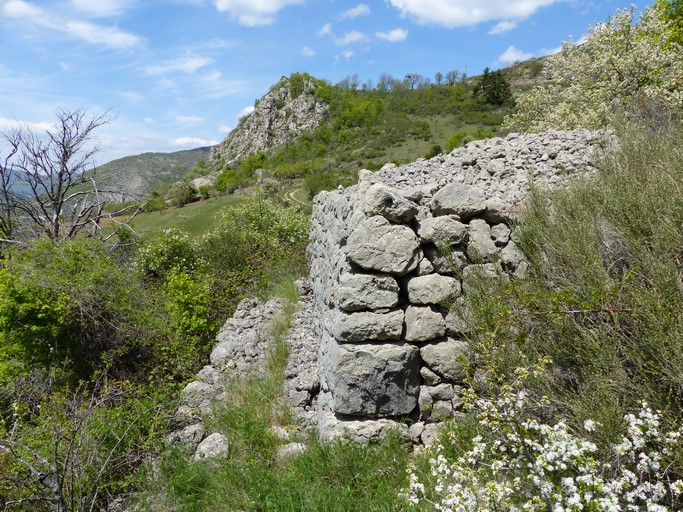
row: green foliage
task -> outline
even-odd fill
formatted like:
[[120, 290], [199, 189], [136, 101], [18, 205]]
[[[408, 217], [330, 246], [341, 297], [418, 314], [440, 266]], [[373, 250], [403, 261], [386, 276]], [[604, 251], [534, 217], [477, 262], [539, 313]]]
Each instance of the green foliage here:
[[239, 183], [236, 170], [229, 168], [225, 168], [221, 173], [216, 180], [214, 186], [217, 191], [222, 192], [226, 192], [231, 193], [239, 187]]
[[440, 145], [436, 144], [432, 145], [429, 151], [424, 157], [425, 159], [429, 159], [434, 157], [442, 153], [443, 151]]
[[[503, 373], [541, 357], [550, 356], [554, 364], [549, 379], [530, 392], [549, 395], [552, 405], [546, 413], [566, 419], [570, 426], [579, 427], [586, 418], [598, 421], [604, 426], [596, 442], [605, 447], [622, 433], [624, 412], [639, 410], [642, 400], [665, 413], [669, 423], [662, 427], [674, 428], [683, 413], [681, 406], [683, 351], [683, 293], [679, 282], [683, 266], [679, 251], [683, 240], [683, 153], [680, 147], [680, 131], [654, 134], [641, 126], [631, 127], [623, 121], [619, 151], [599, 161], [600, 172], [588, 180], [577, 180], [570, 188], [549, 194], [536, 189], [531, 198], [530, 209], [517, 225], [516, 239], [530, 261], [529, 276], [508, 286], [490, 287], [468, 297], [475, 342], [495, 354], [495, 362]], [[683, 461], [674, 461], [673, 473], [683, 475]]]
[[164, 278], [174, 271], [192, 273], [197, 270], [200, 264], [194, 245], [186, 233], [174, 228], [167, 228], [160, 234], [143, 244], [137, 253], [136, 265], [143, 275], [151, 277]]
[[497, 106], [501, 106], [512, 102], [512, 94], [511, 87], [509, 82], [501, 70], [491, 72], [488, 67], [485, 68], [482, 76], [474, 87], [473, 94], [481, 101]]
[[655, 7], [665, 21], [669, 23], [668, 32], [670, 40], [679, 45], [683, 45], [683, 4], [678, 0], [657, 0], [655, 3]]
[[[636, 21], [635, 7], [619, 11], [606, 23], [598, 23], [591, 28], [585, 42], [580, 44], [564, 43], [561, 51], [546, 58], [544, 67], [545, 83], [525, 92], [517, 98], [517, 111], [505, 120], [505, 127], [520, 131], [540, 131], [548, 129], [599, 128], [621, 121], [615, 114], [647, 119], [657, 130], [678, 116], [683, 108], [683, 97], [680, 93], [683, 82], [683, 62], [681, 45], [677, 43], [676, 26], [669, 17], [667, 7], [660, 3], [645, 9]], [[680, 25], [680, 12], [674, 16]]]
[[450, 152], [454, 149], [474, 140], [479, 140], [493, 137], [495, 136], [495, 132], [481, 128], [473, 131], [458, 131], [454, 133], [448, 141], [446, 148], [446, 152]]
[[[94, 385], [78, 385], [74, 391], [51, 390], [43, 395], [23, 395], [15, 390], [12, 414], [4, 424], [0, 423], [0, 503], [16, 502], [10, 509], [22, 512], [52, 512], [59, 496], [68, 510], [103, 510], [114, 497], [131, 489], [136, 483], [135, 472], [145, 458], [154, 454], [163, 441], [164, 432], [169, 427], [163, 413], [171, 406], [163, 395], [148, 389], [134, 389], [130, 382], [109, 380], [100, 374]], [[51, 478], [61, 484], [61, 492], [50, 492], [41, 482]], [[39, 479], [19, 458], [34, 466], [41, 475]], [[48, 381], [49, 375], [40, 375]]]
[[85, 377], [105, 363], [111, 365], [119, 372], [129, 372], [125, 367], [127, 359], [140, 351], [152, 335], [148, 329], [155, 329], [155, 322], [147, 314], [153, 310], [149, 296], [133, 273], [126, 270], [100, 241], [86, 239], [64, 242], [60, 247], [40, 242], [27, 249], [16, 251], [12, 258], [0, 272], [0, 339], [4, 339], [6, 344], [2, 350], [4, 356], [0, 363], [0, 378], [6, 383], [20, 372], [27, 372], [34, 368], [47, 367], [54, 364], [64, 369], [66, 375], [70, 369]]

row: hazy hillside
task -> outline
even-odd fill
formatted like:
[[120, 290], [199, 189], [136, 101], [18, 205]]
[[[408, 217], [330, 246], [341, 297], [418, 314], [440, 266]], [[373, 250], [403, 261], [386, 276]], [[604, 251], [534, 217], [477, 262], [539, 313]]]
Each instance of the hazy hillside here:
[[210, 147], [199, 148], [169, 153], [146, 153], [117, 159], [99, 167], [97, 171], [101, 183], [106, 183], [107, 188], [124, 191], [126, 195], [125, 200], [137, 200], [141, 199], [154, 190], [164, 194], [172, 184], [184, 176], [202, 160], [208, 160], [210, 153]]

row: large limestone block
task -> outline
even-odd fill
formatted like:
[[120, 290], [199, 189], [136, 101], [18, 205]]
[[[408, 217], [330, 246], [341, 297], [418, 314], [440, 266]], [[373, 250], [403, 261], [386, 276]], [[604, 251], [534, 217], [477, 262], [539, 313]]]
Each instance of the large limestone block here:
[[357, 416], [384, 417], [407, 415], [411, 413], [416, 406], [420, 384], [419, 363], [419, 350], [414, 346], [406, 344], [364, 344], [340, 346], [336, 354], [330, 387], [334, 398], [334, 411], [338, 414]]
[[453, 216], [439, 216], [441, 217], [425, 218], [419, 222], [418, 235], [422, 243], [443, 243], [450, 245], [461, 243], [467, 234], [467, 229], [466, 225], [458, 221], [457, 217]]
[[466, 342], [449, 338], [429, 343], [420, 348], [420, 354], [424, 362], [433, 372], [450, 381], [457, 382], [461, 381], [464, 377], [464, 370], [461, 358], [467, 355], [468, 350], [468, 346]]
[[343, 274], [340, 280], [340, 286], [335, 289], [335, 300], [340, 309], [348, 312], [359, 311], [367, 309], [373, 310], [393, 307], [398, 304], [399, 296], [399, 287], [395, 279], [391, 276], [382, 276], [371, 274]]
[[468, 227], [468, 238], [467, 253], [470, 260], [475, 261], [492, 261], [496, 259], [498, 255], [498, 249], [492, 237], [491, 228], [485, 220], [481, 219], [472, 219]]
[[407, 288], [409, 300], [412, 304], [419, 304], [423, 305], [432, 304], [438, 304], [446, 300], [457, 297], [461, 292], [461, 285], [459, 280], [453, 277], [436, 274], [430, 274], [411, 278], [407, 284]]
[[462, 220], [470, 218], [482, 212], [486, 209], [486, 200], [483, 191], [480, 189], [469, 185], [458, 183], [452, 183], [447, 185], [434, 194], [430, 205], [433, 213], [437, 216], [446, 215], [456, 215]]
[[380, 215], [393, 222], [398, 223], [407, 223], [416, 216], [418, 208], [416, 204], [397, 194], [383, 184], [378, 183], [371, 186], [367, 191], [365, 195], [365, 202], [363, 206], [364, 213], [369, 216]]
[[406, 309], [405, 318], [406, 327], [405, 340], [411, 342], [422, 342], [444, 336], [446, 328], [444, 317], [438, 312], [433, 311], [431, 307], [410, 306]]
[[377, 215], [364, 220], [357, 227], [348, 238], [346, 249], [349, 260], [363, 269], [399, 275], [404, 275], [415, 269], [418, 265], [421, 253], [417, 236], [409, 227], [401, 225], [393, 225], [384, 217]]
[[361, 312], [348, 314], [340, 313], [331, 327], [331, 331], [336, 340], [343, 342], [360, 342], [372, 340], [397, 340], [401, 338], [403, 324], [404, 314], [402, 310], [396, 310], [385, 313]]

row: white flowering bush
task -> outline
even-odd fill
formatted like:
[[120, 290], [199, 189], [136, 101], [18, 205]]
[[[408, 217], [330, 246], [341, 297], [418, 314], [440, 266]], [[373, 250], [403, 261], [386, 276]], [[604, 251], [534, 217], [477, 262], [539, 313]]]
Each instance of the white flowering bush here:
[[[456, 442], [452, 431], [443, 434], [446, 438], [435, 443], [429, 453], [429, 471], [421, 477], [414, 466], [409, 469], [409, 486], [404, 495], [413, 507], [447, 512], [526, 511], [643, 511], [662, 512], [680, 510], [683, 482], [673, 478], [665, 461], [670, 460], [682, 449], [683, 427], [671, 432], [660, 432], [661, 413], [653, 412], [644, 402], [639, 413], [625, 415], [626, 431], [621, 442], [611, 447], [610, 454], [600, 454], [595, 444], [570, 430], [563, 421], [551, 426], [531, 418], [529, 407], [533, 402], [522, 386], [531, 374], [538, 376], [543, 367], [537, 366], [530, 371], [519, 369], [513, 383], [503, 385], [498, 396], [493, 399], [476, 398], [471, 392], [465, 400], [479, 422], [479, 435], [473, 438], [471, 448], [455, 457], [447, 457], [444, 442]], [[584, 432], [589, 433], [600, 426], [591, 420], [584, 423]]]
[[526, 132], [533, 132], [551, 129], [596, 128], [606, 126], [614, 115], [635, 109], [656, 117], [669, 116], [683, 109], [683, 49], [671, 32], [672, 21], [667, 21], [660, 8], [652, 7], [645, 9], [635, 24], [635, 6], [629, 9], [619, 10], [607, 23], [598, 23], [590, 27], [584, 43], [565, 42], [561, 51], [548, 57], [543, 72], [548, 82], [521, 95], [517, 100], [517, 112], [505, 119], [504, 126], [509, 129]]
[[201, 262], [194, 245], [186, 233], [176, 228], [169, 228], [163, 230], [161, 235], [147, 243], [139, 249], [136, 260], [136, 266], [145, 275], [156, 277], [164, 277], [172, 271], [192, 273], [198, 269]]

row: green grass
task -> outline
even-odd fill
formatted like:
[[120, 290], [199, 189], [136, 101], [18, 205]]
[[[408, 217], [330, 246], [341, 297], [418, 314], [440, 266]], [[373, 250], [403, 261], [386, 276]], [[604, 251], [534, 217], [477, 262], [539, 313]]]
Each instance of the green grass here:
[[204, 201], [189, 204], [182, 207], [169, 208], [158, 212], [140, 213], [130, 225], [143, 237], [168, 228], [179, 228], [194, 237], [202, 234], [212, 228], [218, 212], [225, 207], [237, 205], [244, 199], [240, 196], [227, 195]]
[[209, 427], [211, 431], [220, 431], [228, 437], [230, 446], [227, 458], [222, 460], [191, 462], [183, 450], [173, 450], [167, 453], [161, 465], [161, 479], [146, 501], [147, 510], [159, 511], [172, 509], [179, 512], [242, 511], [317, 511], [324, 512], [365, 510], [370, 511], [395, 511], [405, 509], [405, 504], [399, 494], [406, 483], [405, 469], [410, 457], [406, 444], [395, 434], [378, 444], [363, 446], [344, 440], [324, 445], [320, 444], [314, 434], [292, 434], [292, 440], [305, 443], [308, 448], [306, 452], [296, 457], [282, 460], [276, 456], [278, 448], [284, 444], [273, 432], [272, 426], [281, 426], [294, 433], [292, 413], [282, 395], [282, 385], [289, 354], [288, 345], [282, 340], [291, 322], [297, 298], [293, 277], [282, 280], [276, 291], [287, 299], [284, 314], [270, 325], [277, 344], [267, 360], [265, 376], [238, 376], [229, 387], [227, 400], [216, 411]]
[[[598, 161], [599, 172], [590, 179], [576, 179], [571, 186], [550, 193], [539, 189], [532, 194], [529, 208], [516, 227], [516, 235], [531, 264], [528, 278], [494, 288], [490, 287], [468, 297], [474, 322], [473, 343], [491, 355], [500, 375], [547, 355], [553, 359], [553, 368], [535, 392], [549, 396], [553, 405], [545, 412], [555, 421], [561, 417], [579, 431], [584, 421], [591, 418], [603, 424], [596, 442], [604, 446], [620, 438], [623, 414], [639, 410], [642, 400], [665, 413], [668, 430], [678, 425], [683, 415], [683, 260], [683, 156], [680, 128], [652, 133], [646, 128], [622, 123], [620, 150]], [[683, 459], [679, 456], [669, 460], [675, 473], [683, 474]]]

